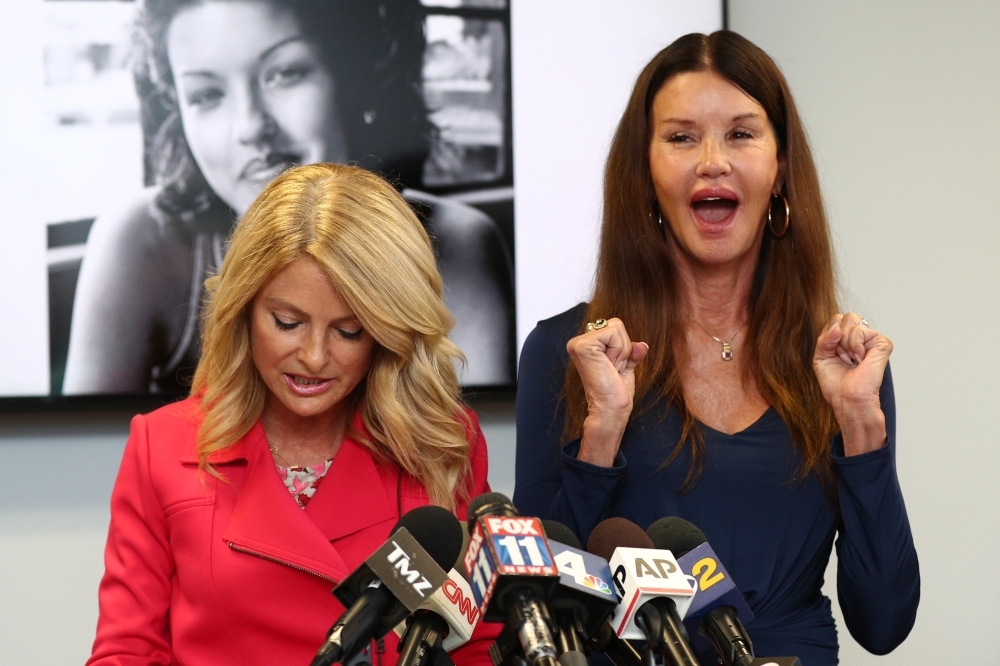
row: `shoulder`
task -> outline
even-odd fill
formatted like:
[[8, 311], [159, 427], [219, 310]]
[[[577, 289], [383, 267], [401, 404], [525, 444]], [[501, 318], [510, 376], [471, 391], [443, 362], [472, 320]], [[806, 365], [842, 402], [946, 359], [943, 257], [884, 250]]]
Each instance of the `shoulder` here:
[[564, 362], [568, 362], [568, 355], [565, 348], [568, 341], [582, 332], [587, 309], [589, 303], [583, 302], [553, 317], [538, 322], [535, 328], [529, 335], [524, 345], [525, 351], [533, 353], [542, 351], [545, 347], [550, 346]]
[[417, 208], [422, 208], [426, 218], [425, 222], [433, 235], [449, 242], [467, 245], [475, 245], [501, 239], [500, 231], [493, 219], [484, 213], [464, 203], [416, 190], [408, 189], [403, 192], [404, 198], [412, 204], [417, 204]]
[[157, 188], [147, 188], [138, 195], [101, 215], [96, 219], [88, 239], [88, 252], [139, 252], [158, 245], [166, 240], [165, 227], [154, 214], [153, 202], [158, 192]]
[[198, 429], [204, 417], [199, 398], [190, 397], [183, 400], [166, 405], [151, 412], [133, 418], [131, 428], [130, 443], [135, 441], [148, 447], [150, 457], [160, 459], [166, 458], [176, 461], [197, 461], [196, 441]]
[[138, 417], [144, 419], [149, 427], [161, 430], [171, 430], [197, 428], [205, 417], [201, 407], [201, 400], [197, 397], [189, 397], [163, 406], [153, 411]]
[[187, 268], [191, 261], [191, 238], [179, 231], [176, 225], [166, 224], [154, 215], [153, 204], [157, 191], [151, 187], [131, 200], [97, 218], [88, 237], [80, 280], [86, 285], [92, 285], [105, 297], [110, 293], [115, 298], [126, 298], [143, 304], [151, 294], [162, 298], [164, 289], [176, 289], [176, 285], [186, 284]]

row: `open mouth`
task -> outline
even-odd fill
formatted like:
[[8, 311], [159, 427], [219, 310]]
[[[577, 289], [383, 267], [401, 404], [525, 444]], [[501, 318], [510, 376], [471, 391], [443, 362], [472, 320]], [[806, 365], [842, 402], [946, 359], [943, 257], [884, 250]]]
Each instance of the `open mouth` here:
[[295, 393], [301, 395], [312, 395], [323, 392], [333, 383], [333, 379], [311, 378], [297, 375], [287, 374], [284, 375], [289, 388]]
[[722, 222], [729, 218], [734, 212], [739, 204], [737, 200], [723, 196], [708, 197], [692, 202], [692, 208], [696, 216], [703, 221], [714, 224]]

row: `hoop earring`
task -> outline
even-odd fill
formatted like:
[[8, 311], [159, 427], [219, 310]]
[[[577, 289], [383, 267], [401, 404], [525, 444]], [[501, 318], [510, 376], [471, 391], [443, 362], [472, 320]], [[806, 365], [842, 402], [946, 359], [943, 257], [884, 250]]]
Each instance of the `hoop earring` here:
[[[659, 208], [658, 204], [654, 204], [653, 208], [656, 214], [655, 216], [661, 235], [664, 231], [664, 228], [662, 214]], [[648, 212], [648, 217], [651, 222], [653, 221], [654, 217], [653, 211]]]
[[[776, 195], [772, 195], [768, 210], [768, 227], [773, 235], [777, 238], [783, 237], [787, 232], [790, 226], [790, 208], [787, 198], [781, 193]], [[772, 212], [774, 202], [779, 196], [784, 204], [784, 223], [779, 232], [775, 227]]]

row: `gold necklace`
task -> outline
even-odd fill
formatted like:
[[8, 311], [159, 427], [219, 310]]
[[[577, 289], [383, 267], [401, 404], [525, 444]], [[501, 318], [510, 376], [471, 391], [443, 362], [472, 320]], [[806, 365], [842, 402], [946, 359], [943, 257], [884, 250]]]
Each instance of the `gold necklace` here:
[[[273, 456], [280, 458], [281, 461], [284, 462], [286, 467], [308, 467], [308, 465], [292, 465], [289, 460], [284, 457], [280, 452], [278, 446], [273, 444], [268, 443], [268, 447]], [[333, 459], [334, 455], [328, 458], [324, 457], [320, 462], [325, 462]]]
[[275, 445], [269, 443], [269, 449], [273, 456], [280, 458], [282, 462], [284, 462], [286, 467], [295, 467], [289, 464], [287, 459], [284, 458], [279, 452], [279, 448]]
[[[724, 361], [731, 361], [734, 357], [730, 342], [721, 339], [713, 335], [700, 322], [696, 322], [708, 336], [722, 345], [722, 349], [721, 356]], [[745, 328], [748, 322], [746, 322], [735, 332], [729, 337], [730, 341], [735, 340], [736, 336]]]

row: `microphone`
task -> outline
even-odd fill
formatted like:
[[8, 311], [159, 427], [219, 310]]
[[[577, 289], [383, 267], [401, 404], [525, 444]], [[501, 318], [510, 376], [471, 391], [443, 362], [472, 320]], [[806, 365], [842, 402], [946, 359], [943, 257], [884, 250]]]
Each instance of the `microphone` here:
[[[641, 666], [641, 657], [630, 644], [617, 636], [609, 620], [618, 606], [618, 598], [611, 586], [611, 573], [607, 560], [584, 551], [577, 537], [567, 526], [555, 521], [543, 520], [543, 525], [560, 574], [560, 582], [549, 601], [550, 611], [555, 615], [559, 632], [557, 639], [558, 647], [562, 655], [576, 653], [585, 658], [585, 652], [577, 637], [582, 635], [590, 648], [606, 654], [616, 666]], [[569, 660], [579, 661], [579, 657], [571, 656]], [[564, 658], [560, 656], [560, 663], [566, 666]]]
[[610, 518], [597, 525], [588, 540], [588, 550], [609, 560], [615, 584], [621, 600], [612, 622], [618, 637], [646, 639], [647, 654], [658, 653], [666, 663], [672, 666], [698, 666], [698, 661], [688, 642], [687, 631], [681, 621], [695, 593], [670, 551], [653, 549], [654, 545], [646, 533], [632, 522], [621, 518]]
[[480, 611], [474, 604], [473, 595], [469, 584], [459, 572], [453, 568], [447, 572], [447, 579], [407, 621], [396, 626], [394, 630], [401, 638], [398, 648], [400, 653], [399, 666], [422, 666], [438, 663], [442, 653], [446, 653], [468, 642], [480, 620]]
[[459, 553], [462, 541], [462, 527], [451, 513], [441, 507], [425, 506], [414, 509], [402, 516], [394, 528], [389, 539], [332, 591], [347, 610], [328, 631], [327, 639], [317, 652], [310, 666], [329, 666], [336, 662], [346, 662], [370, 640], [380, 638], [424, 603], [447, 579], [442, 566], [450, 566]]
[[[464, 564], [474, 596], [484, 621], [505, 621], [509, 630], [517, 635], [526, 661], [531, 666], [556, 666], [556, 651], [549, 625], [549, 614], [544, 602], [560, 579], [539, 518], [519, 517], [515, 507], [507, 497], [499, 493], [486, 493], [473, 500], [468, 509], [470, 540], [464, 559]], [[493, 659], [502, 658], [493, 645], [490, 652]]]
[[754, 657], [752, 642], [744, 627], [754, 619], [753, 614], [701, 530], [691, 523], [678, 517], [665, 517], [656, 521], [646, 531], [657, 548], [670, 550], [676, 557], [682, 571], [696, 580], [698, 591], [684, 618], [684, 623], [688, 630], [692, 647], [699, 652], [714, 650], [724, 666], [748, 666]]

